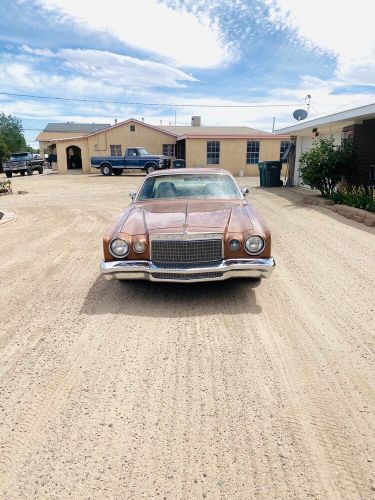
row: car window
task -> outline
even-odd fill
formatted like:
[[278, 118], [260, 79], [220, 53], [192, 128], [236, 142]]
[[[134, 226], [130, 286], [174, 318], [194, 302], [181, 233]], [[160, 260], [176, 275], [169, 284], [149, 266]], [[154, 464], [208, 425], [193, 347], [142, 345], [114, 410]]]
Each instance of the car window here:
[[28, 157], [29, 155], [29, 153], [16, 153], [12, 154], [10, 158], [13, 159], [24, 159]]
[[138, 200], [157, 199], [174, 199], [185, 198], [208, 199], [240, 199], [241, 195], [234, 181], [229, 175], [215, 174], [205, 174], [203, 175], [193, 174], [165, 175], [158, 177], [154, 176], [147, 179], [143, 185], [138, 196]]

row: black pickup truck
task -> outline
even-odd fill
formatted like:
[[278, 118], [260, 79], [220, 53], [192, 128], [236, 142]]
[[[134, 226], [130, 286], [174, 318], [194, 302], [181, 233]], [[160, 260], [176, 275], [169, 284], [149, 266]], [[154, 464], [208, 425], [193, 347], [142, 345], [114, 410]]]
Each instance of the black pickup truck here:
[[2, 164], [3, 170], [6, 176], [6, 177], [10, 178], [14, 174], [18, 173], [23, 176], [24, 174], [32, 175], [35, 169], [40, 174], [44, 173], [43, 172], [44, 161], [42, 157], [28, 152], [23, 152], [21, 153], [15, 153], [11, 154], [10, 159]]

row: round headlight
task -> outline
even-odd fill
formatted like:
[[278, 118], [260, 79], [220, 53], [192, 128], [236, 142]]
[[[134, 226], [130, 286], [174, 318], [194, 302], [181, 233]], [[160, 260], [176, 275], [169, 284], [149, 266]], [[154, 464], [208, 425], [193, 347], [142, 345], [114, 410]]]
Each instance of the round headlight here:
[[239, 251], [239, 250], [241, 246], [240, 241], [236, 239], [231, 239], [229, 243], [229, 247], [231, 251], [235, 252]]
[[116, 239], [112, 240], [109, 246], [110, 251], [113, 256], [116, 257], [124, 257], [128, 254], [129, 250], [129, 246], [127, 242], [121, 239]]
[[263, 238], [259, 237], [261, 236], [254, 235], [247, 238], [245, 242], [245, 249], [249, 254], [256, 255], [260, 253], [261, 253], [264, 248], [265, 244]]
[[138, 241], [134, 243], [133, 247], [135, 252], [138, 253], [143, 253], [145, 250], [145, 243], [141, 241]]

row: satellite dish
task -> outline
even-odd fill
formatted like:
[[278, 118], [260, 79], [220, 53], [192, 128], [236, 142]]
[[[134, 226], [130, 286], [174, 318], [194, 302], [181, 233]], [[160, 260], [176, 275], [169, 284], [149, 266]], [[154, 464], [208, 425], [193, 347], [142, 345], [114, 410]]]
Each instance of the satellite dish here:
[[307, 115], [308, 117], [308, 113], [306, 110], [302, 109], [298, 109], [294, 111], [293, 116], [296, 120], [300, 121], [306, 119]]

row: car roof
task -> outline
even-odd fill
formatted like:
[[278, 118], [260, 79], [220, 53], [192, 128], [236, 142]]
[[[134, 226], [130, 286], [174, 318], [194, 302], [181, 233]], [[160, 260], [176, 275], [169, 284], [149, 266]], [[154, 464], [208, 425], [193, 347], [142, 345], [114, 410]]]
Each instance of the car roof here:
[[157, 170], [147, 175], [150, 177], [155, 177], [172, 175], [195, 174], [199, 175], [200, 174], [221, 174], [232, 175], [227, 170], [219, 168], [178, 168], [176, 169]]

